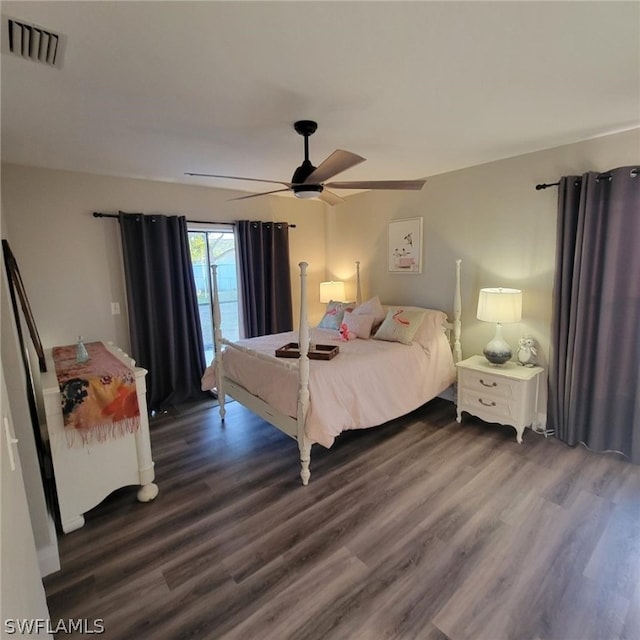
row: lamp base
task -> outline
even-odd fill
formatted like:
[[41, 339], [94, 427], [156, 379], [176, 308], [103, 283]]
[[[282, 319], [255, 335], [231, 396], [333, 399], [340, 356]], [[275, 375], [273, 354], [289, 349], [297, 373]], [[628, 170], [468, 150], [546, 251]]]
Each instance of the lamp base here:
[[491, 364], [502, 365], [511, 359], [512, 355], [512, 352], [508, 344], [503, 340], [495, 338], [487, 344], [483, 350], [483, 353], [486, 358]]
[[512, 352], [507, 342], [502, 337], [502, 327], [501, 323], [496, 323], [496, 333], [494, 337], [484, 348], [483, 353], [486, 358], [491, 364], [498, 365], [502, 365], [512, 358]]

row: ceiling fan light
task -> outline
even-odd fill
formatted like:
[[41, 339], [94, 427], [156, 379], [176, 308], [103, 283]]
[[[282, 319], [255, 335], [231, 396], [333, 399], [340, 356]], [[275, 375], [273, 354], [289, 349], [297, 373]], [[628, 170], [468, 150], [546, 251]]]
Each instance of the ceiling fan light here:
[[294, 185], [293, 188], [294, 194], [297, 198], [308, 199], [316, 197], [321, 194], [323, 190], [323, 185]]

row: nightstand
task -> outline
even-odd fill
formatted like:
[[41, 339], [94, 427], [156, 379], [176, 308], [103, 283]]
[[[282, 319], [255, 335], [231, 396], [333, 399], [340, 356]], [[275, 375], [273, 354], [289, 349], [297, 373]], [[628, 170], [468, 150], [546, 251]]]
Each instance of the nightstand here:
[[536, 418], [540, 378], [543, 371], [542, 367], [525, 367], [509, 361], [503, 365], [492, 365], [482, 356], [473, 356], [458, 363], [457, 422], [461, 422], [463, 410], [488, 422], [513, 426], [516, 430], [516, 441], [521, 444], [525, 427], [532, 426]]

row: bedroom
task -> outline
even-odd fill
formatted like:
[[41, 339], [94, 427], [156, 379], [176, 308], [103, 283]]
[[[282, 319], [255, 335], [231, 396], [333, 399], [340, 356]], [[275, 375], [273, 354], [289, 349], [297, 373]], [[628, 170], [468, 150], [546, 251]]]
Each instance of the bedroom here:
[[[479, 353], [488, 337], [488, 327], [473, 317], [478, 289], [496, 282], [524, 290], [523, 322], [505, 332], [511, 343], [525, 332], [536, 336], [543, 354], [548, 354], [555, 244], [556, 190], [534, 191], [535, 183], [554, 182], [562, 175], [638, 163], [640, 140], [637, 118], [637, 55], [632, 65], [610, 60], [595, 48], [584, 55], [621, 70], [621, 78], [593, 93], [594, 81], [580, 75], [582, 84], [568, 92], [566, 112], [580, 113], [580, 97], [607, 115], [579, 126], [570, 118], [552, 120], [544, 105], [559, 109], [551, 87], [533, 97], [520, 85], [517, 99], [508, 93], [494, 96], [490, 114], [461, 99], [452, 105], [463, 142], [467, 137], [469, 149], [448, 166], [430, 165], [449, 151], [441, 138], [389, 147], [361, 137], [372, 134], [372, 124], [362, 131], [360, 115], [367, 110], [366, 91], [378, 96], [379, 86], [360, 90], [328, 73], [282, 95], [277, 82], [256, 107], [247, 107], [238, 126], [230, 107], [218, 113], [221, 122], [209, 139], [205, 127], [214, 115], [196, 105], [192, 127], [180, 128], [193, 142], [193, 154], [175, 154], [172, 181], [152, 180], [145, 166], [134, 166], [125, 152], [115, 173], [90, 166], [77, 151], [69, 165], [45, 158], [46, 150], [55, 152], [73, 122], [42, 117], [32, 125], [32, 133], [17, 140], [5, 128], [11, 104], [6, 87], [15, 88], [19, 78], [8, 75], [7, 56], [3, 55], [3, 109], [2, 226], [18, 260], [44, 345], [73, 343], [79, 333], [128, 347], [127, 315], [112, 316], [110, 302], [125, 300], [117, 223], [91, 218], [91, 211], [179, 212], [189, 218], [227, 221], [240, 218], [286, 220], [298, 226], [291, 236], [291, 263], [305, 260], [311, 265], [310, 288], [317, 290], [320, 281], [336, 277], [353, 284], [353, 261], [362, 261], [365, 295], [377, 293], [385, 300], [410, 300], [450, 310], [454, 259], [463, 258], [463, 353]], [[368, 161], [348, 175], [355, 178], [429, 178], [420, 193], [369, 192], [350, 195], [345, 204], [331, 209], [320, 203], [273, 196], [230, 204], [227, 198], [247, 193], [184, 182], [180, 172], [209, 166], [211, 147], [227, 146], [224, 124], [240, 132], [242, 156], [232, 167], [220, 165], [221, 172], [286, 179], [300, 157], [299, 141], [290, 124], [300, 116], [317, 118], [321, 126], [312, 140], [313, 158], [322, 158], [338, 146], [364, 154]], [[424, 217], [424, 270], [418, 277], [387, 274], [384, 259], [388, 221], [417, 216]], [[106, 100], [94, 83], [67, 87], [76, 103], [90, 109], [76, 123], [97, 134], [115, 134], [124, 112], [101, 121], [92, 115], [92, 92]], [[4, 13], [65, 31], [68, 14], [55, 18], [57, 9], [3, 2]], [[504, 144], [487, 157], [470, 148], [473, 130], [487, 130], [487, 138], [498, 131], [496, 120], [509, 120], [514, 147]], [[412, 79], [440, 96], [451, 84], [440, 61]], [[32, 93], [18, 96], [30, 105], [44, 104], [36, 80], [55, 92], [55, 84], [36, 65]], [[413, 136], [410, 116], [387, 117], [388, 135]], [[401, 159], [415, 148], [422, 157], [420, 168], [384, 166], [381, 157]], [[261, 118], [278, 120], [277, 132], [260, 137], [252, 129]], [[142, 130], [147, 137], [157, 125], [139, 116], [129, 123], [129, 133]], [[544, 5], [531, 23], [548, 27], [552, 9]], [[257, 146], [263, 150], [266, 167], [253, 166], [248, 160]], [[48, 529], [35, 523], [38, 547], [46, 546]], [[637, 29], [618, 38], [629, 47], [638, 44]], [[316, 298], [310, 300], [312, 321], [321, 318], [322, 307]], [[256, 57], [232, 47], [246, 69]], [[130, 7], [131, 30], [135, 29], [142, 7]], [[27, 74], [31, 66], [16, 59], [15, 73]], [[99, 13], [87, 25], [101, 18], [104, 32], [114, 23]], [[238, 76], [234, 88], [244, 92], [249, 81]], [[184, 90], [179, 78], [172, 81], [172, 96]], [[344, 99], [331, 102], [330, 83]], [[286, 145], [271, 164], [269, 150]], [[163, 96], [164, 86], [148, 88], [151, 95]], [[292, 17], [279, 28], [295, 32]], [[307, 101], [295, 91], [309, 91], [313, 99]], [[176, 142], [169, 136], [161, 142], [170, 149]], [[608, 9], [597, 21], [604, 21], [617, 9]], [[625, 82], [635, 83], [635, 91], [624, 91]], [[621, 25], [638, 24], [623, 15]], [[482, 118], [494, 117], [493, 130]], [[566, 54], [566, 63], [570, 68], [574, 57]], [[453, 135], [451, 124], [442, 135]], [[299, 304], [294, 286], [294, 309]], [[539, 74], [548, 72], [548, 60]], [[129, 94], [132, 106], [138, 94]]]

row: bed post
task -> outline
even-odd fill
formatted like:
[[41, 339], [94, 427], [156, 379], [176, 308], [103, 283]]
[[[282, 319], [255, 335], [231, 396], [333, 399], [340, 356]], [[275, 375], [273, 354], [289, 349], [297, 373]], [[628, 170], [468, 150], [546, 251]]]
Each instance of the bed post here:
[[217, 265], [211, 264], [211, 287], [213, 302], [214, 344], [214, 360], [216, 383], [220, 416], [222, 421], [224, 421], [226, 411], [225, 408], [225, 398], [224, 391], [222, 387], [223, 372], [222, 355], [222, 338], [220, 326], [221, 322], [221, 317], [217, 281]]
[[458, 362], [462, 360], [461, 340], [461, 294], [460, 279], [461, 259], [456, 259], [456, 275], [453, 311], [454, 318], [453, 325], [453, 329], [454, 333], [453, 338], [453, 350], [454, 362]]
[[299, 362], [299, 382], [297, 406], [297, 438], [300, 455], [301, 470], [300, 474], [303, 485], [307, 485], [310, 477], [310, 461], [311, 443], [306, 436], [305, 427], [306, 416], [309, 404], [309, 360], [308, 356], [309, 342], [309, 329], [307, 309], [308, 305], [307, 294], [307, 272], [308, 263], [300, 262], [300, 317], [298, 339], [300, 355]]
[[359, 305], [362, 303], [361, 280], [360, 279], [360, 261], [356, 261], [356, 304]]

